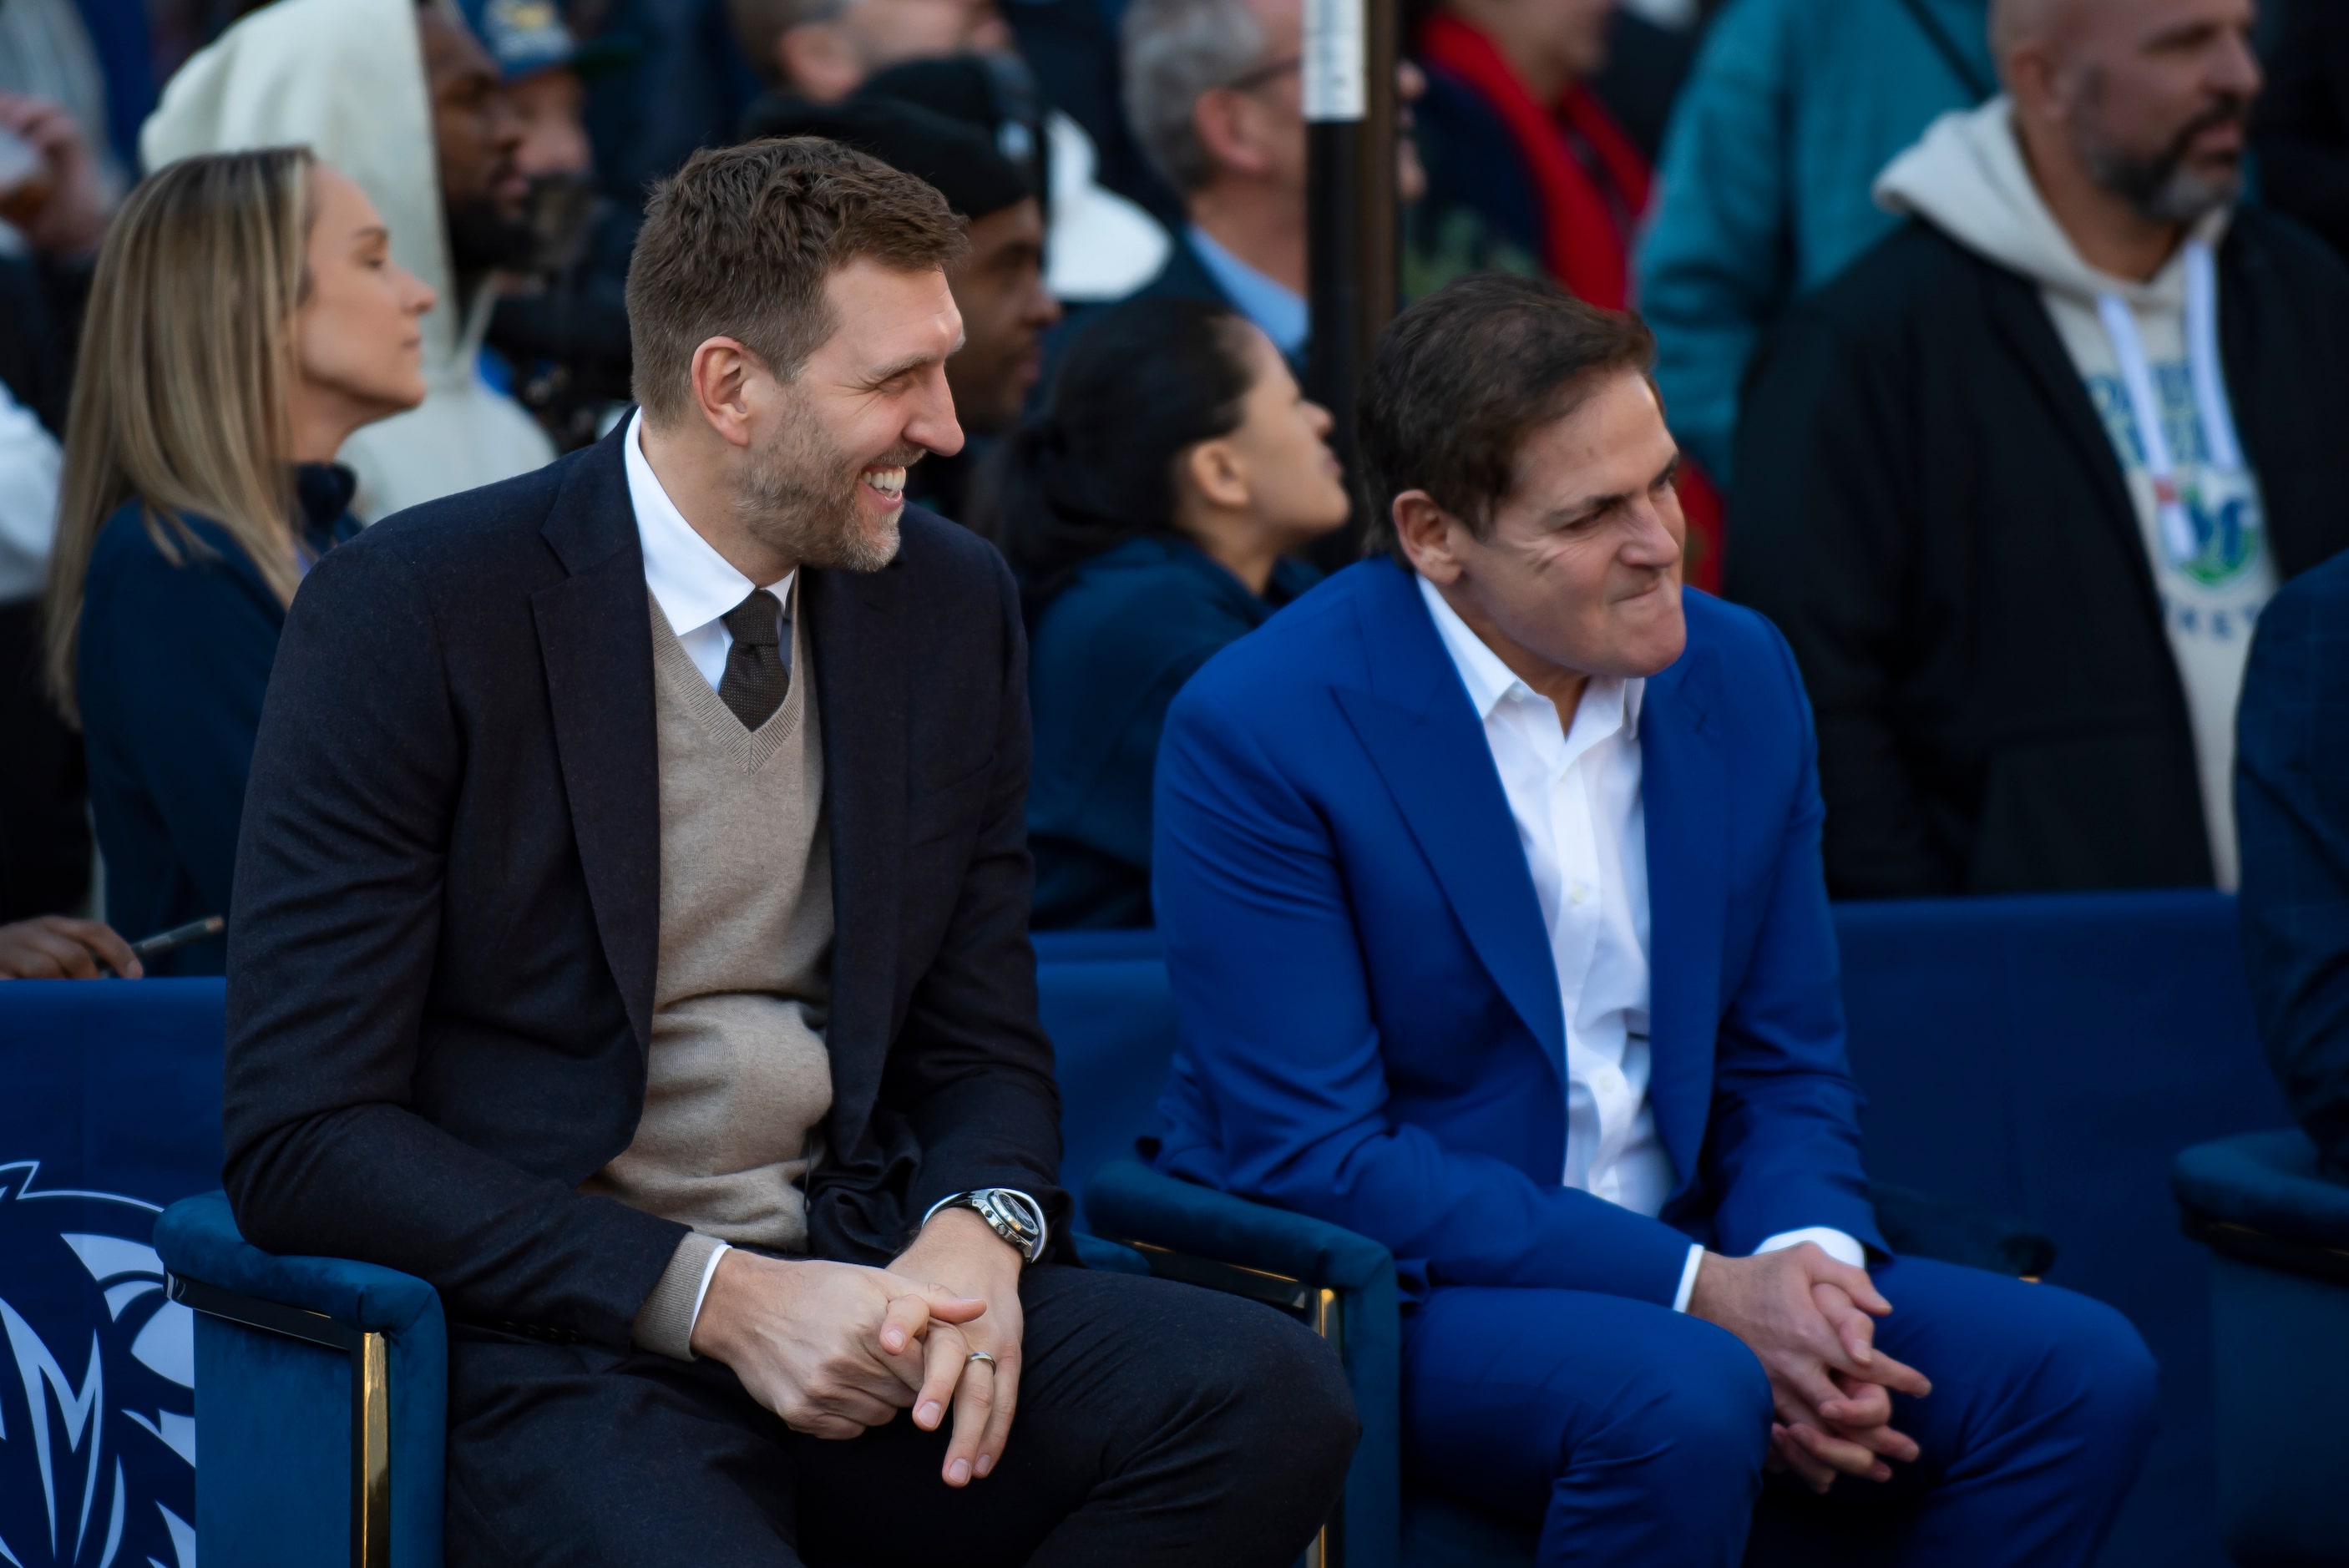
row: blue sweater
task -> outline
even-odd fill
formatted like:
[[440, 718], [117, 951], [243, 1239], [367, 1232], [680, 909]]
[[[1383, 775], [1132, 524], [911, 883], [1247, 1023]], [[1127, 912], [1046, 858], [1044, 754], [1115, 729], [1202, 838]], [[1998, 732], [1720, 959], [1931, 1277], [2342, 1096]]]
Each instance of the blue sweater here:
[[[184, 519], [211, 554], [186, 552], [176, 564], [157, 546], [135, 500], [109, 518], [93, 547], [79, 622], [77, 685], [88, 756], [90, 802], [105, 868], [108, 920], [132, 941], [212, 913], [227, 914], [243, 795], [256, 729], [285, 611], [252, 561], [220, 525], [198, 516]], [[318, 553], [358, 531], [347, 509], [354, 483], [347, 469], [306, 464], [295, 471], [306, 545]], [[158, 975], [216, 975], [225, 971], [225, 940], [217, 937], [164, 954], [148, 967]]]
[[1740, 383], [1760, 337], [1790, 302], [1826, 281], [1899, 224], [1872, 202], [1873, 178], [1944, 111], [1972, 107], [1995, 83], [1986, 35], [1988, 0], [1915, 0], [1936, 31], [1929, 34], [1905, 0], [1733, 0], [1708, 34], [1693, 74], [1676, 106], [1659, 171], [1657, 203], [1638, 257], [1637, 304], [1658, 339], [1657, 377], [1676, 436], [1716, 480], [1728, 484]]
[[1197, 548], [1178, 539], [1153, 535], [1130, 541], [1084, 564], [1042, 608], [1032, 632], [1030, 676], [1035, 746], [1027, 818], [1037, 875], [1032, 923], [1039, 929], [1133, 927], [1153, 924], [1150, 889], [1153, 779], [1159, 738], [1169, 706], [1185, 683], [1214, 654], [1249, 632], [1319, 579], [1313, 568], [1286, 559], [1277, 565], [1267, 596], [1261, 598]]

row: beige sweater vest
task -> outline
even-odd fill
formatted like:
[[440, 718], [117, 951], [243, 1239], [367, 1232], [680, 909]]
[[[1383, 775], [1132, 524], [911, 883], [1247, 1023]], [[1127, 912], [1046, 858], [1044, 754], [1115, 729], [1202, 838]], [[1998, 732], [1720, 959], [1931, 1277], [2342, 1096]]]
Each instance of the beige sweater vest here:
[[650, 606], [657, 694], [661, 869], [657, 966], [644, 1108], [631, 1145], [583, 1187], [694, 1228], [636, 1318], [636, 1338], [645, 1348], [686, 1358], [696, 1301], [718, 1240], [787, 1253], [805, 1250], [804, 1177], [822, 1155], [822, 1124], [831, 1107], [832, 1085], [824, 1038], [833, 918], [820, 731], [803, 615], [792, 615], [792, 680], [784, 704], [755, 732], [748, 730], [703, 678], [655, 603]]

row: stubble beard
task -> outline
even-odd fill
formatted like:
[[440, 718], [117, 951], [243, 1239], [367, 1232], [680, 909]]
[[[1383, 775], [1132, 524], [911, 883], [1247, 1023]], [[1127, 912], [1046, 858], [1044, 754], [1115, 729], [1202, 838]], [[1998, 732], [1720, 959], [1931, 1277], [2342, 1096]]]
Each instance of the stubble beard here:
[[865, 517], [856, 491], [863, 483], [864, 465], [852, 462], [824, 431], [811, 411], [781, 420], [773, 438], [749, 454], [735, 490], [732, 508], [746, 531], [791, 560], [810, 568], [863, 573], [877, 572], [894, 561], [901, 544], [897, 512], [893, 512], [876, 525]]
[[2102, 82], [2090, 80], [2086, 115], [2074, 131], [2075, 143], [2091, 178], [2154, 223], [2187, 226], [2237, 199], [2241, 188], [2240, 162], [2213, 174], [2187, 167], [2191, 141], [2214, 126], [2248, 120], [2250, 100], [2230, 96], [2185, 126], [2160, 152], [2149, 157], [2130, 155], [2115, 149], [2099, 135], [2094, 123], [2094, 111], [2102, 95]]

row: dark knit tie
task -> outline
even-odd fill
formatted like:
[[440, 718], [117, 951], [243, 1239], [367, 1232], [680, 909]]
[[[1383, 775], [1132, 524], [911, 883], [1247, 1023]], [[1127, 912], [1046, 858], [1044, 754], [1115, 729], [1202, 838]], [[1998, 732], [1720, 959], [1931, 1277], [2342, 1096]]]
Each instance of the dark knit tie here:
[[719, 688], [719, 696], [748, 730], [757, 731], [783, 702], [790, 686], [789, 655], [781, 627], [781, 603], [772, 593], [758, 588], [721, 618], [732, 640]]

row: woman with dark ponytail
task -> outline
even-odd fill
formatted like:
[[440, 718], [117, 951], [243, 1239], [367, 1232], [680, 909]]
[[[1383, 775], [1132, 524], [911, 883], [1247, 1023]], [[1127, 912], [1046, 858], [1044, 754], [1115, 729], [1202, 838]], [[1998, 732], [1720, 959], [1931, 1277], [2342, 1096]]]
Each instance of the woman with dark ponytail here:
[[973, 523], [1003, 549], [1021, 583], [1030, 631], [1034, 748], [1028, 823], [1038, 872], [1033, 920], [1039, 929], [1150, 925], [1151, 789], [1157, 744], [1171, 699], [1200, 665], [1311, 585], [1317, 574], [1288, 553], [1342, 525], [1350, 509], [1339, 466], [1326, 443], [1331, 417], [1303, 397], [1283, 359], [1261, 332], [1231, 309], [1186, 299], [1155, 298], [1119, 306], [1088, 326], [1071, 347], [1047, 407], [992, 453], [975, 496]]

